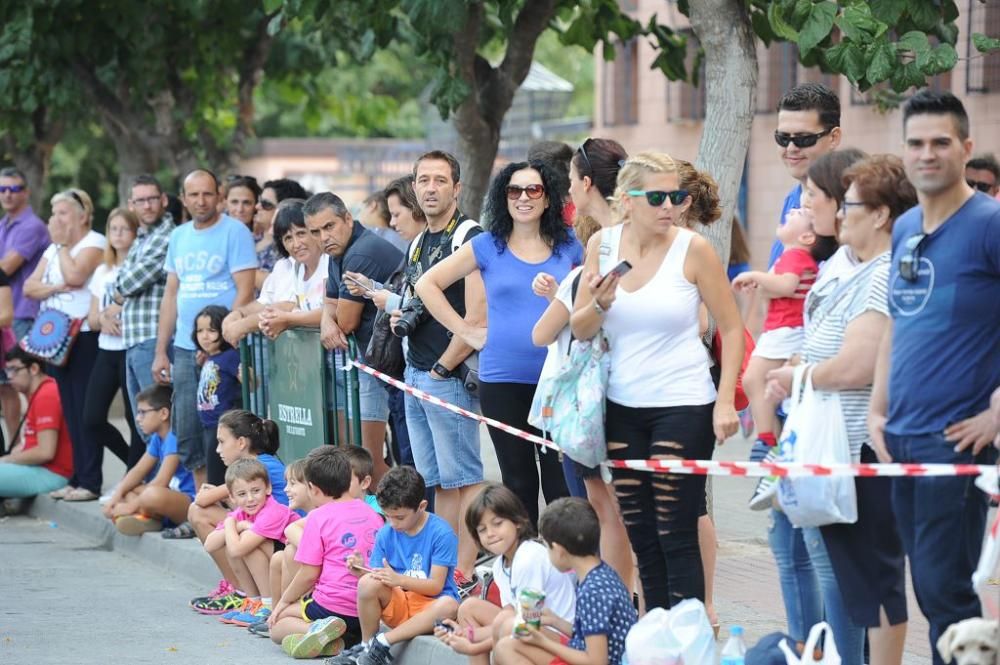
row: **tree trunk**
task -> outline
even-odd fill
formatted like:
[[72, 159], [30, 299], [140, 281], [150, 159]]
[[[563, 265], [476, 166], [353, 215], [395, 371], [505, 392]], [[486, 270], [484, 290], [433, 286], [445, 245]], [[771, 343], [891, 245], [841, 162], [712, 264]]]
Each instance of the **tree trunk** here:
[[698, 0], [690, 3], [690, 19], [692, 27], [705, 53], [705, 79], [707, 98], [706, 116], [696, 166], [712, 175], [718, 182], [723, 213], [719, 221], [700, 231], [710, 240], [724, 263], [728, 264], [731, 240], [731, 226], [749, 145], [751, 129], [755, 109], [758, 72], [755, 40], [749, 16], [741, 0]]
[[27, 144], [18, 140], [14, 134], [9, 132], [4, 136], [4, 146], [15, 166], [25, 174], [30, 188], [30, 203], [36, 214], [44, 217], [45, 189], [55, 146], [60, 142], [65, 131], [66, 123], [63, 119], [53, 119], [49, 108], [40, 105], [30, 116], [30, 125], [31, 139]]
[[489, 186], [494, 162], [498, 151], [500, 136], [500, 128], [491, 126], [489, 122], [479, 116], [477, 108], [467, 100], [455, 113], [453, 121], [459, 137], [459, 149], [462, 166], [460, 208], [465, 214], [475, 219], [481, 219], [482, 206]]

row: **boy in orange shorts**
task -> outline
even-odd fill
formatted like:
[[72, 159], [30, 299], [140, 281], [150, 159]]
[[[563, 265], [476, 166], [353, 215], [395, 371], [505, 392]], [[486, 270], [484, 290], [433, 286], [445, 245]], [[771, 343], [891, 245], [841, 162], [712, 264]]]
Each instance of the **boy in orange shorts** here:
[[[457, 560], [458, 537], [445, 520], [426, 511], [425, 482], [413, 467], [399, 466], [389, 470], [378, 485], [377, 498], [388, 523], [377, 533], [368, 568], [358, 552], [348, 558], [347, 565], [359, 575], [357, 606], [365, 651], [357, 655], [357, 665], [388, 665], [392, 660], [390, 645], [421, 635], [432, 634], [436, 622], [457, 616], [459, 598], [453, 575]], [[392, 629], [376, 636], [381, 621]]]

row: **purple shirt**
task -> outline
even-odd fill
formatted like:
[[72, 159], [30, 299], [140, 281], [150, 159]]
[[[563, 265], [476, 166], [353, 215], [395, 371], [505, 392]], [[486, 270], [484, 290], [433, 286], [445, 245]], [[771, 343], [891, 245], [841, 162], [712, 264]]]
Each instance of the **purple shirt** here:
[[23, 297], [23, 284], [34, 271], [45, 249], [50, 243], [50, 237], [46, 226], [28, 205], [18, 216], [12, 219], [6, 214], [0, 221], [0, 257], [4, 256], [11, 250], [15, 251], [25, 260], [20, 269], [10, 276], [15, 319], [32, 319], [36, 317], [39, 309], [39, 301]]

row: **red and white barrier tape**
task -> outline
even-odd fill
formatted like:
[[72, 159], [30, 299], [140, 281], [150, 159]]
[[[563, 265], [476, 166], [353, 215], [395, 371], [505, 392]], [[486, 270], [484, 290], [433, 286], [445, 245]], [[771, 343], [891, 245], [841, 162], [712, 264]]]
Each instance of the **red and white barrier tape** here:
[[[774, 463], [739, 461], [652, 459], [648, 460], [608, 460], [605, 464], [610, 467], [657, 472], [700, 475], [754, 477], [776, 476], [780, 477], [827, 476], [889, 477], [952, 476], [992, 475], [997, 473], [997, 467], [986, 465], [962, 464], [924, 464], [902, 463], [879, 464], [869, 463], [819, 465], [798, 463]], [[556, 451], [561, 450], [556, 443], [538, 436], [454, 405], [352, 359], [351, 363], [360, 370], [413, 396], [463, 416], [483, 423], [525, 440]]]

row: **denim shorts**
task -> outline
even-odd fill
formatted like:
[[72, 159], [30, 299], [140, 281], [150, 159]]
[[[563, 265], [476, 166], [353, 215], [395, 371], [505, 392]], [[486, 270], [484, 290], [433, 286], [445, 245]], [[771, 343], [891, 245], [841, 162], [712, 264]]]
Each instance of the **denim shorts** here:
[[[480, 450], [479, 422], [406, 394], [405, 399], [406, 418], [412, 452], [417, 471], [422, 475], [428, 487], [439, 486], [443, 489], [455, 489], [483, 482], [483, 468]], [[473, 412], [479, 412], [479, 402], [470, 395], [458, 378], [433, 379], [428, 371], [418, 370], [408, 366], [405, 370], [405, 380], [407, 384], [447, 402]]]
[[[362, 422], [387, 422], [389, 415], [389, 396], [382, 381], [360, 370], [357, 370], [359, 386], [359, 403]], [[345, 371], [340, 367], [339, 356], [336, 368], [330, 360], [333, 354], [327, 354], [327, 369], [333, 371], [336, 379], [338, 403], [337, 410], [347, 412], [349, 418], [353, 416], [353, 411], [349, 397], [345, 398], [347, 394], [347, 380]], [[332, 409], [333, 395], [328, 395], [328, 408]]]

